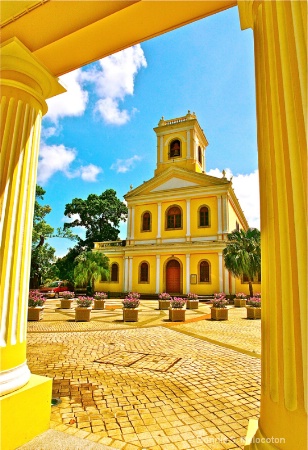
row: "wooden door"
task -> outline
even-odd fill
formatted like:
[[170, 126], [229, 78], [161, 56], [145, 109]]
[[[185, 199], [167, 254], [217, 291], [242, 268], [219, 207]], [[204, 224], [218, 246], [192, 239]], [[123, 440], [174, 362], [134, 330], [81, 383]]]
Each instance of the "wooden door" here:
[[181, 271], [180, 264], [178, 261], [174, 260], [170, 260], [167, 264], [166, 269], [166, 292], [171, 293], [181, 293]]

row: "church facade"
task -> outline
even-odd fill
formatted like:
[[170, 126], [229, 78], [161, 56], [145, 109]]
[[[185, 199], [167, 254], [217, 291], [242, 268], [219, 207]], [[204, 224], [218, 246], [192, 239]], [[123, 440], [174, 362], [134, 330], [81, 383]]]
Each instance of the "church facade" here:
[[157, 136], [157, 166], [153, 177], [138, 187], [129, 191], [124, 197], [128, 208], [127, 235], [126, 241], [95, 243], [94, 251], [103, 252], [110, 260], [110, 278], [98, 281], [95, 286], [95, 290], [116, 293], [135, 291], [144, 295], [165, 292], [184, 295], [190, 291], [200, 295], [211, 295], [218, 291], [233, 294], [240, 292], [248, 293], [248, 284], [242, 280], [234, 278], [224, 266], [223, 255], [227, 234], [235, 229], [248, 229], [248, 224], [232, 186], [232, 181], [226, 179], [225, 175], [221, 178], [210, 176], [205, 173], [207, 140], [195, 114], [188, 112], [185, 116], [169, 120], [162, 118], [154, 130]]

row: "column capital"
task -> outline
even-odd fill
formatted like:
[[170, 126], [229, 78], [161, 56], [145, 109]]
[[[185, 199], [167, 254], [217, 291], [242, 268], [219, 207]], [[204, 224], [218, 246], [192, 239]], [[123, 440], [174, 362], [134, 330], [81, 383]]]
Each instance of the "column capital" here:
[[46, 99], [65, 92], [65, 88], [60, 84], [57, 78], [53, 76], [45, 66], [32, 54], [30, 50], [15, 37], [4, 42], [0, 45], [1, 67], [1, 84], [5, 85], [26, 91], [38, 100], [42, 106], [43, 113], [47, 113], [47, 106], [44, 104]]
[[238, 4], [239, 14], [241, 29], [244, 30], [249, 28], [253, 29], [254, 27], [254, 19], [256, 11], [259, 6], [262, 2], [262, 0], [238, 0]]

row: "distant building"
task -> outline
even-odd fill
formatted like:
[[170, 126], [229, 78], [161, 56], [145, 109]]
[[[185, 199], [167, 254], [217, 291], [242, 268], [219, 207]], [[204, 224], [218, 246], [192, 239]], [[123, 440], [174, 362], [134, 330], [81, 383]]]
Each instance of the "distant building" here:
[[157, 136], [157, 166], [153, 178], [131, 190], [124, 196], [128, 206], [127, 241], [95, 243], [94, 251], [102, 251], [110, 260], [110, 280], [101, 280], [95, 284], [96, 290], [114, 293], [136, 291], [142, 294], [157, 294], [161, 292], [167, 292], [171, 294], [184, 294], [192, 292], [202, 295], [211, 295], [216, 292], [235, 293], [240, 291], [248, 293], [248, 284], [243, 280], [236, 279], [225, 269], [222, 252], [226, 245], [226, 234], [236, 229], [248, 229], [248, 224], [232, 186], [232, 182], [226, 179], [225, 175], [221, 178], [210, 176], [205, 173], [206, 161], [205, 153], [208, 142], [195, 114], [188, 111], [186, 116], [169, 120], [162, 118], [154, 130]]

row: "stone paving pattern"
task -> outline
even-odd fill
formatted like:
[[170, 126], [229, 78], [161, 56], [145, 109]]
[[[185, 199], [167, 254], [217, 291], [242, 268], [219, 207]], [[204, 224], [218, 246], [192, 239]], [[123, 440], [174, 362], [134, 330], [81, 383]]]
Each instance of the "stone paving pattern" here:
[[85, 439], [85, 448], [93, 442], [125, 450], [237, 449], [243, 447], [249, 419], [257, 419], [259, 414], [260, 380], [260, 320], [245, 320], [246, 309], [229, 307], [229, 321], [209, 321], [209, 306], [201, 303], [198, 310], [186, 310], [186, 323], [174, 323], [168, 322], [168, 311], [158, 310], [158, 301], [141, 301], [138, 323], [123, 323], [120, 299], [108, 301], [107, 310], [92, 312], [91, 322], [74, 322], [74, 311], [59, 310], [59, 301], [48, 300], [42, 322], [28, 322], [28, 362], [31, 372], [53, 378], [53, 396], [61, 399], [61, 404], [52, 407], [51, 428]]

